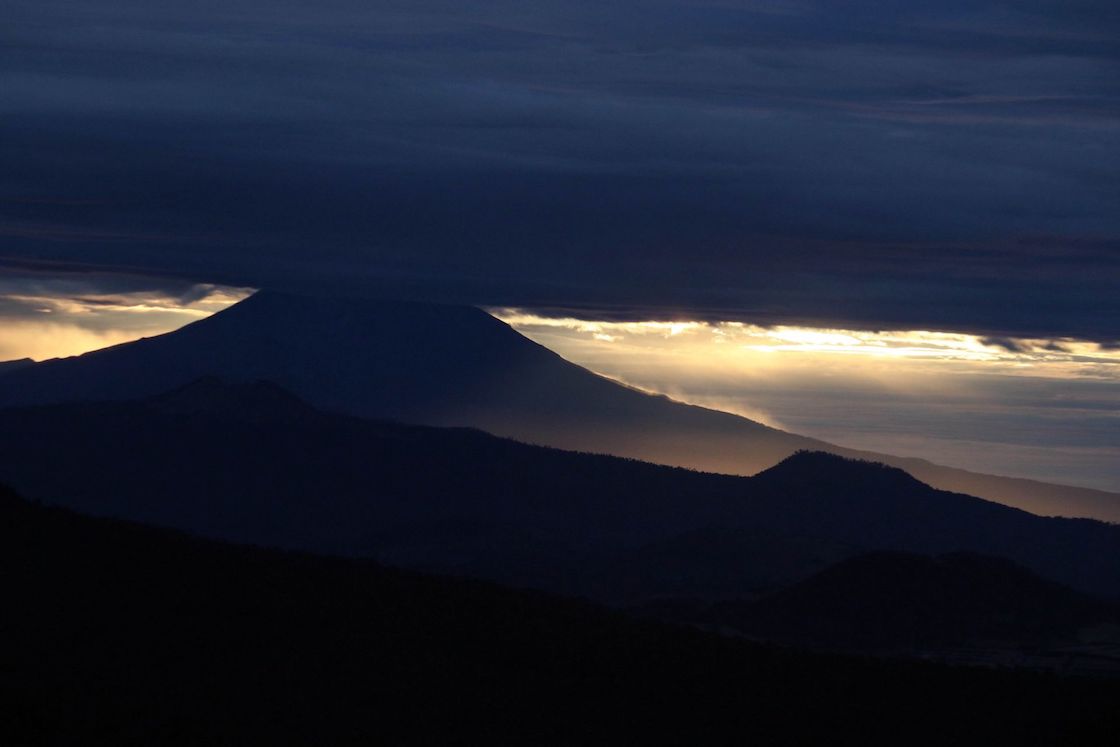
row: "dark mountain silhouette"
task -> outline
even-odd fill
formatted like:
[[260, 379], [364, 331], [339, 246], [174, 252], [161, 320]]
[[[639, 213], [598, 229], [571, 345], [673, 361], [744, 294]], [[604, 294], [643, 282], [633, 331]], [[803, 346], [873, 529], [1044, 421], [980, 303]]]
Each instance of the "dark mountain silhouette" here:
[[[876, 552], [847, 559], [805, 580], [756, 601], [724, 601], [702, 608], [681, 608], [668, 616], [684, 621], [702, 622], [772, 640], [836, 648], [881, 651], [923, 651], [970, 646], [1005, 646], [1022, 647], [1078, 643], [1080, 633], [1088, 627], [1120, 623], [1120, 608], [1045, 579], [1008, 560], [966, 552], [933, 557], [899, 552]], [[1120, 667], [1120, 658], [1112, 666]]]
[[350, 414], [431, 425], [476, 427], [498, 435], [561, 448], [616, 455], [722, 473], [748, 475], [772, 466], [799, 449], [820, 450], [894, 464], [934, 486], [984, 497], [1045, 515], [1088, 516], [1120, 522], [1120, 496], [1104, 492], [973, 473], [932, 464], [923, 460], [860, 452], [777, 430], [741, 417], [685, 404], [631, 389], [571, 364], [476, 308], [302, 297], [264, 291], [214, 316], [165, 335], [0, 373], [0, 406], [135, 398], [166, 391], [207, 375], [243, 381], [272, 380], [318, 407]]
[[462, 574], [621, 602], [669, 595], [740, 596], [780, 587], [851, 555], [873, 549], [929, 553], [968, 551], [1008, 557], [1047, 577], [1095, 593], [1120, 596], [1120, 527], [1090, 520], [1044, 518], [976, 498], [934, 490], [897, 469], [818, 453], [799, 453], [754, 478], [731, 477], [527, 445], [472, 430], [400, 425], [318, 411], [270, 383], [228, 384], [212, 378], [141, 401], [12, 408], [0, 411], [0, 476], [30, 497], [95, 514], [184, 529], [208, 537], [346, 555], [377, 557], [402, 566]]
[[744, 744], [1109, 744], [1119, 727], [1117, 682], [799, 653], [625, 618], [585, 604], [489, 586], [385, 569], [372, 563], [226, 545], [25, 503], [0, 486], [0, 589], [5, 609], [0, 621], [0, 742], [13, 745], [456, 744]]
[[[145, 400], [0, 410], [0, 476], [32, 497], [98, 515], [121, 517], [188, 530], [208, 537], [335, 554], [378, 557], [399, 565], [487, 577], [505, 582], [610, 598], [671, 592], [661, 577], [605, 572], [636, 565], [626, 559], [657, 542], [687, 543], [687, 533], [725, 525], [742, 501], [744, 480], [627, 460], [530, 446], [468, 429], [442, 429], [367, 420], [317, 411], [270, 382], [226, 383], [211, 377]], [[684, 553], [689, 582], [727, 594], [782, 585], [843, 555], [825, 551], [817, 541], [790, 542], [755, 531], [761, 544], [739, 541], [728, 554], [712, 557], [706, 542]], [[781, 562], [761, 562], [769, 554], [784, 558]], [[760, 562], [734, 562], [757, 555]]]
[[0, 375], [13, 371], [19, 368], [27, 367], [35, 364], [35, 361], [29, 358], [20, 359], [7, 361], [0, 361]]

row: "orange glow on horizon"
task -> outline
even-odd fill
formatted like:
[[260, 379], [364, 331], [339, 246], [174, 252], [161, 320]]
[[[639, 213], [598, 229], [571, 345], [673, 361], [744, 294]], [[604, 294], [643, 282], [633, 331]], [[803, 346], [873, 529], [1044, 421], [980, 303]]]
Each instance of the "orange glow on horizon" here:
[[737, 322], [614, 322], [538, 316], [518, 309], [489, 309], [490, 313], [525, 335], [579, 363], [636, 354], [655, 359], [671, 359], [681, 368], [742, 369], [746, 373], [759, 368], [792, 367], [808, 364], [835, 369], [870, 370], [889, 361], [909, 368], [913, 372], [941, 363], [940, 371], [962, 370], [1064, 378], [1120, 380], [1120, 350], [1109, 350], [1096, 343], [1071, 339], [1052, 340], [1014, 339], [997, 344], [974, 334], [923, 330], [901, 331], [874, 331], [803, 327], [779, 325], [768, 327]]
[[28, 358], [38, 361], [76, 355], [145, 337], [160, 335], [207, 317], [251, 295], [253, 290], [218, 286], [201, 286], [198, 299], [185, 301], [152, 293], [85, 295], [78, 297], [10, 294], [4, 297], [34, 309], [34, 315], [4, 320], [0, 338], [0, 361]]

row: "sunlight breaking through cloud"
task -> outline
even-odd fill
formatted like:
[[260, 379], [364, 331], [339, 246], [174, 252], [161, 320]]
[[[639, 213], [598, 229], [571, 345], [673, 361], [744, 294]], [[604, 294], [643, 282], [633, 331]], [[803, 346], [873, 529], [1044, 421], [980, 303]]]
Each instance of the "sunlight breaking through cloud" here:
[[0, 280], [0, 361], [24, 358], [39, 360], [76, 355], [120, 343], [165, 333], [211, 315], [245, 298], [252, 290], [197, 283], [184, 294], [173, 294], [156, 290], [112, 292], [87, 291], [83, 288], [70, 288], [67, 293], [50, 288], [28, 288], [26, 283], [6, 283]]
[[1120, 350], [1084, 340], [990, 337], [946, 331], [859, 330], [662, 320], [618, 322], [542, 316], [527, 310], [493, 308], [490, 313], [569, 360], [628, 385], [693, 404], [742, 415], [759, 422], [855, 448], [920, 457], [977, 470], [1116, 490], [1120, 485]]
[[617, 322], [548, 317], [517, 309], [492, 308], [490, 313], [531, 337], [566, 337], [575, 341], [581, 336], [589, 340], [625, 346], [637, 344], [652, 354], [695, 355], [697, 364], [725, 364], [737, 358], [745, 364], [758, 365], [763, 360], [757, 355], [774, 353], [828, 356], [854, 356], [877, 359], [967, 362], [990, 364], [989, 370], [1033, 376], [1084, 377], [1120, 380], [1120, 351], [1097, 343], [1064, 338], [1056, 340], [982, 337], [978, 335], [938, 331], [874, 331], [778, 326], [767, 327], [736, 322], [658, 321]]

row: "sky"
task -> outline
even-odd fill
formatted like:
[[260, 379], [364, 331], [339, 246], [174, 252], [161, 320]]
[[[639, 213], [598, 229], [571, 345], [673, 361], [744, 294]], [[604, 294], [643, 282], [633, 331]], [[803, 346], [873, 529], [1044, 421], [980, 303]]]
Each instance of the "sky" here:
[[[0, 0], [0, 358], [47, 357], [152, 334], [204, 315], [258, 287], [462, 302], [539, 317], [603, 323], [704, 322], [702, 337], [732, 327], [963, 335], [992, 350], [1071, 348], [1099, 358], [1120, 347], [1120, 5], [1111, 0], [880, 0], [538, 1], [268, 0]], [[1099, 466], [1117, 445], [1113, 386], [1078, 364], [1057, 377], [1009, 373], [1007, 360], [930, 361], [813, 350], [789, 354], [865, 363], [830, 380], [790, 377], [824, 392], [832, 381], [850, 406], [801, 413], [751, 375], [729, 382], [645, 364], [661, 347], [614, 345], [553, 325], [551, 344], [598, 370], [652, 388], [756, 410], [792, 428], [859, 446], [881, 438], [915, 450], [936, 442], [972, 458], [995, 425], [943, 392], [966, 386], [988, 408], [1052, 417], [1056, 400], [1092, 401], [1063, 412], [1064, 448], [1105, 450], [1101, 461], [1068, 452], [1063, 463], [1084, 466], [1085, 482], [1117, 481]], [[880, 424], [894, 411], [911, 426], [845, 425], [872, 381], [893, 376], [929, 393], [908, 409], [873, 387]], [[1001, 445], [1020, 470], [1051, 463], [1026, 436]], [[721, 366], [714, 342], [692, 348], [698, 370]], [[925, 385], [931, 367], [960, 373]], [[890, 369], [871, 375], [869, 359]]]
[[997, 335], [1120, 341], [1120, 23], [1120, 6], [1111, 0], [917, 1], [911, 0], [512, 1], [258, 0], [3, 0], [5, 22], [0, 29], [0, 256], [11, 262], [131, 270], [238, 286], [319, 288], [580, 312], [583, 316], [640, 319], [685, 315], [708, 319], [858, 328], [947, 329]]
[[9, 269], [0, 275], [0, 362], [29, 358], [37, 361], [80, 354], [117, 344], [166, 333], [209, 316], [250, 295], [252, 289], [183, 281], [175, 285], [167, 278], [149, 278], [113, 272], [60, 273]]
[[1079, 340], [992, 339], [968, 334], [924, 331], [870, 331], [687, 321], [622, 322], [541, 316], [518, 309], [489, 310], [522, 333], [568, 359], [621, 382], [682, 401], [735, 413], [777, 428], [860, 449], [926, 459], [967, 469], [1120, 492], [1120, 351]]

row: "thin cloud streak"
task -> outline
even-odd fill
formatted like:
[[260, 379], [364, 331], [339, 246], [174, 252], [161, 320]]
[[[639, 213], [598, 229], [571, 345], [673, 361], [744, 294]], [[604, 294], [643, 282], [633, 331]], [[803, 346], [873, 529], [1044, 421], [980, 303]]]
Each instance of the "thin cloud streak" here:
[[1099, 378], [1120, 382], [1120, 355], [1110, 347], [1095, 342], [1065, 338], [1052, 340], [983, 337], [964, 333], [929, 331], [878, 331], [754, 325], [737, 322], [676, 321], [610, 321], [544, 316], [518, 309], [490, 308], [489, 313], [526, 334], [544, 334], [551, 329], [591, 335], [598, 342], [614, 343], [651, 337], [666, 339], [682, 336], [679, 346], [688, 350], [708, 345], [712, 355], [730, 358], [738, 356], [755, 361], [754, 353], [808, 353], [916, 360], [963, 361], [982, 362], [988, 371], [997, 370], [1002, 374], [1073, 378]]

